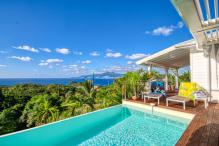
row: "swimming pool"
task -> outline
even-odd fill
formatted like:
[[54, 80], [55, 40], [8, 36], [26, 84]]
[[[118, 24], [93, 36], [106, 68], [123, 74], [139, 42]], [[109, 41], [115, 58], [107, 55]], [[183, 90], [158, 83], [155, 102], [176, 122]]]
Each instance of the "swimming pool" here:
[[100, 145], [169, 145], [167, 146], [175, 145], [178, 140], [187, 127], [191, 120], [191, 119], [180, 118], [167, 115], [156, 112], [152, 112], [151, 110], [145, 110], [124, 105], [119, 105], [107, 109], [101, 110], [71, 118], [57, 122], [11, 134], [0, 137], [0, 145], [3, 146], [60, 146], [68, 146], [79, 145], [84, 146], [91, 145], [95, 146]]

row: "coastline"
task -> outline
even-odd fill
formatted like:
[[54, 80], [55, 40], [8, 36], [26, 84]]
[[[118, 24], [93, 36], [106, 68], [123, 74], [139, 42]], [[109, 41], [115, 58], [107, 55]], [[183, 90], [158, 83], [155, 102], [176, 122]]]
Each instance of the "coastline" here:
[[[74, 78], [0, 78], [0, 86], [13, 86], [19, 84], [34, 84], [45, 85], [54, 84], [67, 85], [71, 83], [72, 82], [77, 82], [77, 83], [86, 81], [90, 79]], [[97, 86], [105, 86], [109, 85], [113, 83], [114, 79], [94, 79], [94, 85]]]

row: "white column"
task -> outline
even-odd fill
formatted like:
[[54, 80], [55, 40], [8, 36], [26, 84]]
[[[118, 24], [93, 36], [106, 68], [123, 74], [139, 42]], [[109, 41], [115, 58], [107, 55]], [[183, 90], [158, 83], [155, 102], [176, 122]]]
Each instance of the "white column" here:
[[168, 68], [165, 68], [165, 90], [168, 90]]
[[208, 88], [207, 89], [210, 95], [210, 102], [211, 100], [211, 61], [210, 54], [212, 46], [210, 45], [208, 46], [204, 46], [204, 51], [206, 52], [204, 52], [207, 58], [207, 83], [208, 81], [207, 86]]
[[207, 61], [208, 60], [207, 66], [208, 64], [208, 91], [210, 95], [210, 103], [211, 101], [211, 63], [210, 54], [211, 50], [209, 47], [208, 53], [209, 51], [208, 57]]
[[179, 89], [179, 78], [178, 69], [176, 69], [175, 80], [176, 84], [175, 82], [176, 86], [176, 89]]
[[151, 73], [152, 69], [152, 65], [151, 63], [148, 67], [148, 72]]
[[216, 58], [216, 84], [217, 82], [216, 86], [217, 90], [219, 87], [219, 80], [218, 79], [219, 75], [218, 70], [219, 72], [218, 67], [218, 59], [219, 49], [218, 45], [216, 45], [216, 49], [215, 53], [216, 57], [215, 60]]

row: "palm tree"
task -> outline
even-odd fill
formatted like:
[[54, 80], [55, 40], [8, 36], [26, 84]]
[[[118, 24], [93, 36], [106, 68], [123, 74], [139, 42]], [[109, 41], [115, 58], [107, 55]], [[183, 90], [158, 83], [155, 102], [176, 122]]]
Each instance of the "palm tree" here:
[[51, 105], [46, 97], [45, 98], [44, 96], [43, 101], [39, 106], [40, 107], [36, 109], [37, 113], [36, 115], [38, 123], [41, 125], [41, 124], [45, 124], [53, 121], [57, 121], [56, 120], [58, 117], [58, 109], [56, 107]]
[[63, 112], [62, 113], [61, 118], [65, 118], [77, 115], [76, 110], [76, 109], [81, 107], [81, 102], [79, 102], [79, 100], [74, 96], [76, 95], [72, 94], [72, 91], [69, 91], [66, 95], [66, 99], [63, 103], [62, 101], [61, 107], [63, 108]]
[[77, 108], [81, 107], [80, 106], [80, 103], [76, 102], [66, 102], [62, 104], [61, 107], [63, 107], [65, 109], [62, 115], [64, 119], [65, 118], [70, 117], [72, 116], [75, 116], [76, 114], [76, 112], [75, 112]]
[[80, 89], [81, 91], [82, 94], [80, 94], [84, 97], [80, 98], [79, 97], [79, 102], [81, 102], [81, 104], [85, 104], [89, 105], [92, 109], [93, 111], [94, 107], [95, 101], [97, 91], [96, 90], [93, 85], [91, 80], [89, 80], [85, 81], [82, 85], [82, 86], [79, 87], [79, 91]]
[[27, 126], [29, 127], [31, 126], [40, 125], [55, 121], [58, 119], [59, 112], [58, 108], [54, 105], [52, 105], [50, 100], [49, 95], [45, 94], [46, 95], [39, 95], [35, 96], [29, 101], [25, 107], [25, 108], [20, 119], [24, 122], [25, 121], [27, 122]]
[[91, 80], [88, 80], [86, 81], [82, 84], [82, 88], [84, 92], [86, 95], [87, 96], [90, 98], [91, 97], [92, 97], [93, 92], [94, 94], [94, 88]]

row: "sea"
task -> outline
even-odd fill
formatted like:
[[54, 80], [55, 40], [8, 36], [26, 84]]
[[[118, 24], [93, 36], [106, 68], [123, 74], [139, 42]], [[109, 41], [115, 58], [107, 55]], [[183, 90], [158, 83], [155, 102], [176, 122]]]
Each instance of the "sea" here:
[[[60, 84], [67, 85], [72, 82], [83, 82], [87, 80], [85, 79], [68, 78], [0, 78], [0, 86], [11, 86], [19, 84], [30, 84], [28, 83], [35, 84], [45, 85], [52, 84]], [[114, 79], [94, 79], [94, 85], [99, 86], [107, 86], [113, 83], [114, 81]]]

